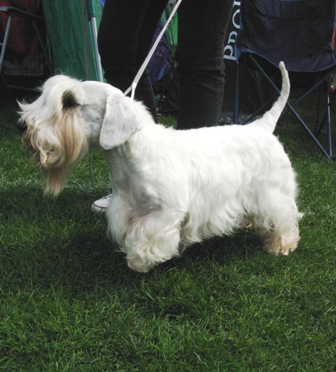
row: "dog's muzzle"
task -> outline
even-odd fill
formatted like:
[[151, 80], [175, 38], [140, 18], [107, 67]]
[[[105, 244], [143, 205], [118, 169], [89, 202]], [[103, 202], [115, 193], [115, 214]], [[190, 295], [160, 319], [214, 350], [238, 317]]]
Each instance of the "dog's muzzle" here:
[[17, 128], [20, 134], [23, 135], [27, 130], [27, 124], [23, 121], [19, 121], [17, 124]]

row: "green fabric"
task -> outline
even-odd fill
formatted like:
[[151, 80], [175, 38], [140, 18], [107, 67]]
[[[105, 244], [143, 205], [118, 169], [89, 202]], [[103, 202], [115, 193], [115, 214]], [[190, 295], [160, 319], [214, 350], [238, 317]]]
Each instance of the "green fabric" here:
[[97, 28], [101, 18], [102, 9], [99, 0], [43, 0], [43, 10], [46, 21], [48, 34], [51, 46], [53, 60], [55, 73], [62, 73], [77, 78], [85, 80], [98, 80], [96, 65], [91, 28], [91, 21], [89, 20], [86, 1], [92, 1], [95, 12]]
[[[166, 34], [169, 44], [173, 48], [177, 46], [178, 42], [178, 12], [177, 12], [172, 19], [170, 24], [167, 29]], [[161, 20], [162, 24], [164, 25], [167, 21], [172, 10], [170, 5], [168, 4], [165, 10], [162, 15]]]

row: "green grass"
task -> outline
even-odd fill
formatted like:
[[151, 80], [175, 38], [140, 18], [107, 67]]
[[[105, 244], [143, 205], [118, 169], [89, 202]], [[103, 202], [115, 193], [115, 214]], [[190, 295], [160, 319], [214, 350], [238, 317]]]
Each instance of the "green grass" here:
[[301, 223], [301, 241], [298, 250], [288, 257], [275, 257], [262, 252], [260, 240], [250, 231], [243, 231], [232, 238], [215, 239], [187, 250], [181, 258], [165, 263], [145, 275], [136, 274], [127, 268], [124, 258], [107, 239], [105, 218], [90, 213], [91, 202], [108, 192], [108, 180], [104, 164], [99, 153], [94, 152], [94, 187], [89, 182], [89, 167], [86, 159], [74, 170], [65, 189], [57, 200], [42, 195], [43, 182], [40, 174], [29, 162], [15, 129], [17, 107], [13, 103], [1, 108], [0, 119], [0, 220], [0, 370], [9, 371], [274, 371], [334, 371], [336, 367], [336, 164], [325, 159], [290, 116], [278, 126], [277, 131], [297, 171], [300, 188], [299, 206], [305, 215]]

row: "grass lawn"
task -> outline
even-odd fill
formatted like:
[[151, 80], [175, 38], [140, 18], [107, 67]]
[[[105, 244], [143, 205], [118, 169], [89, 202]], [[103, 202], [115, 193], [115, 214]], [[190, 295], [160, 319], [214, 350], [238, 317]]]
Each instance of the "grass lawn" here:
[[275, 257], [262, 251], [260, 241], [252, 232], [243, 231], [231, 238], [215, 239], [189, 249], [180, 258], [159, 266], [146, 275], [137, 274], [129, 270], [123, 257], [107, 239], [105, 218], [91, 213], [90, 208], [92, 201], [108, 193], [108, 179], [103, 161], [98, 152], [93, 152], [94, 166], [94, 185], [90, 185], [88, 160], [84, 159], [73, 172], [64, 191], [57, 199], [43, 196], [43, 183], [39, 172], [30, 164], [15, 128], [17, 106], [12, 103], [1, 106], [0, 119], [0, 324], [0, 370], [7, 371], [273, 371], [336, 371], [336, 163], [326, 160], [290, 115], [283, 119], [276, 130], [292, 160], [300, 185], [299, 207], [306, 214], [301, 222], [301, 240], [298, 250], [288, 257]]

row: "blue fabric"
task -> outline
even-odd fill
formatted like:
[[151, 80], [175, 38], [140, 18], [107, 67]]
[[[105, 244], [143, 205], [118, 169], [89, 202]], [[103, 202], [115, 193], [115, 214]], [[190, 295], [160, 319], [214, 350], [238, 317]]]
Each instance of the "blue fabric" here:
[[277, 66], [280, 61], [284, 61], [288, 70], [295, 72], [316, 72], [325, 70], [336, 65], [336, 61], [332, 45], [332, 39], [334, 30], [335, 10], [335, 0], [241, 0], [241, 29], [239, 33], [237, 44], [237, 58], [241, 52], [248, 52], [256, 54], [266, 59]]

